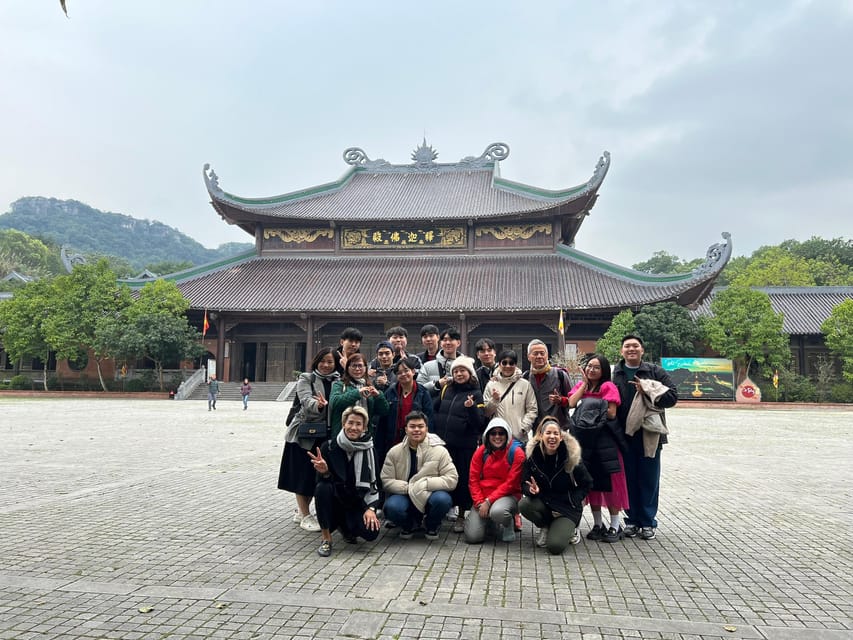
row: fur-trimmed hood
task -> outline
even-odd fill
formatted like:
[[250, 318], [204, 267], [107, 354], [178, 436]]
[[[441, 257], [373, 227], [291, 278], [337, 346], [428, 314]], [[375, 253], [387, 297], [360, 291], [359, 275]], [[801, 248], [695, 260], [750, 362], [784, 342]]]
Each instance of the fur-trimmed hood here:
[[[571, 473], [581, 460], [581, 447], [577, 440], [567, 431], [562, 431], [562, 439], [568, 453], [565, 467], [566, 473]], [[539, 432], [530, 440], [526, 446], [525, 452], [528, 459], [532, 458], [538, 449], [538, 455], [545, 457], [544, 448], [541, 444], [541, 435]]]

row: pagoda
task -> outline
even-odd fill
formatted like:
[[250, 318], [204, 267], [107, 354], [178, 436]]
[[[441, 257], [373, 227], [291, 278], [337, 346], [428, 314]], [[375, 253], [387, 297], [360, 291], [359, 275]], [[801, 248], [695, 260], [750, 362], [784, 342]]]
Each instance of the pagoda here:
[[[702, 266], [687, 274], [653, 275], [618, 266], [575, 249], [575, 238], [594, 206], [611, 161], [605, 150], [587, 181], [570, 188], [550, 190], [502, 178], [498, 165], [510, 154], [505, 143], [491, 143], [481, 154], [450, 163], [437, 162], [438, 152], [424, 141], [411, 153], [411, 163], [394, 164], [382, 159], [371, 160], [361, 148], [347, 148], [342, 155], [348, 170], [335, 181], [270, 197], [250, 198], [226, 192], [209, 164], [204, 166], [204, 181], [214, 209], [225, 222], [239, 226], [254, 238], [254, 252], [170, 276], [191, 303], [191, 317], [200, 325], [203, 312], [209, 315], [208, 347], [223, 378], [290, 382], [322, 345], [336, 345], [343, 327], [357, 327], [366, 335], [361, 350], [372, 357], [376, 343], [390, 326], [401, 325], [409, 329], [409, 351], [421, 351], [419, 329], [424, 323], [458, 327], [463, 337], [462, 351], [472, 352], [476, 339], [489, 336], [502, 348], [514, 348], [525, 363], [524, 350], [529, 339], [540, 338], [550, 345], [590, 352], [617, 312], [667, 300], [693, 309], [705, 299], [731, 255], [731, 238], [724, 232], [725, 242], [712, 245]], [[559, 310], [565, 314], [565, 335], [558, 335]]]

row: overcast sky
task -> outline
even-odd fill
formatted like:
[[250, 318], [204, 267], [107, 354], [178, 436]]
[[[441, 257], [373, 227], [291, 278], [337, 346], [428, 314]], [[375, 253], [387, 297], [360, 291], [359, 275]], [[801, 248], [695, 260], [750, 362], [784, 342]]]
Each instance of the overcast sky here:
[[336, 179], [348, 168], [340, 156], [345, 147], [361, 146], [370, 158], [405, 164], [424, 135], [445, 163], [481, 153], [490, 142], [505, 141], [512, 151], [500, 170], [505, 178], [556, 190], [586, 182], [604, 149], [613, 157], [597, 204], [577, 236], [577, 248], [626, 266], [664, 250], [686, 259], [699, 257], [728, 230], [737, 256], [791, 238], [853, 236], [853, 0], [510, 2], [314, 2], [194, 0], [166, 1], [67, 0], [69, 20], [56, 0], [19, 0], [0, 3], [0, 214], [18, 197], [33, 195], [79, 200], [96, 208], [164, 222], [209, 246], [252, 238], [221, 220], [209, 204], [201, 173], [204, 162], [213, 165], [224, 190], [248, 197], [272, 196]]

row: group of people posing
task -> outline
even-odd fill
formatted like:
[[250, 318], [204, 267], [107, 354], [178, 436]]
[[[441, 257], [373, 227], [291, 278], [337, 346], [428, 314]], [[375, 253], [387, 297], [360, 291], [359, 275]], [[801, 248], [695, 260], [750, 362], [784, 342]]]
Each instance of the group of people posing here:
[[[470, 544], [482, 543], [488, 535], [513, 543], [525, 517], [537, 527], [535, 543], [556, 555], [580, 541], [579, 527], [585, 503], [590, 506], [594, 524], [586, 538], [614, 544], [626, 536], [650, 540], [656, 536], [661, 447], [666, 441], [665, 411], [677, 402], [676, 389], [665, 370], [643, 360], [643, 340], [632, 334], [622, 339], [621, 360], [613, 369], [600, 353], [588, 357], [581, 368], [581, 379], [573, 385], [567, 371], [551, 365], [546, 345], [539, 339], [527, 344], [528, 372], [522, 372], [515, 350], [496, 352], [494, 342], [484, 338], [475, 343], [476, 360], [460, 353], [461, 335], [457, 329], [426, 325], [420, 330], [424, 352], [408, 353], [408, 332], [402, 327], [392, 327], [369, 361], [360, 351], [362, 335], [357, 329], [345, 329], [338, 348], [322, 348], [298, 380], [293, 410], [287, 422], [278, 488], [296, 494], [295, 524], [322, 535], [318, 555], [331, 555], [334, 530], [348, 543], [376, 540], [384, 523], [404, 540], [420, 534], [435, 540], [445, 519]], [[309, 510], [314, 500], [316, 515]]]

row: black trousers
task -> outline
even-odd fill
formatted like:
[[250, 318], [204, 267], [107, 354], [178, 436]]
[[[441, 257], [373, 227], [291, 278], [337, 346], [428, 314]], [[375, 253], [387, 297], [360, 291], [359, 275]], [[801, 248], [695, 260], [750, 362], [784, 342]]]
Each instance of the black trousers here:
[[314, 499], [317, 518], [321, 528], [331, 531], [339, 530], [344, 537], [360, 537], [367, 541], [374, 541], [378, 536], [380, 531], [367, 529], [364, 524], [364, 510], [359, 506], [354, 508], [345, 504], [335, 493], [335, 486], [329, 482], [319, 482], [315, 490]]

